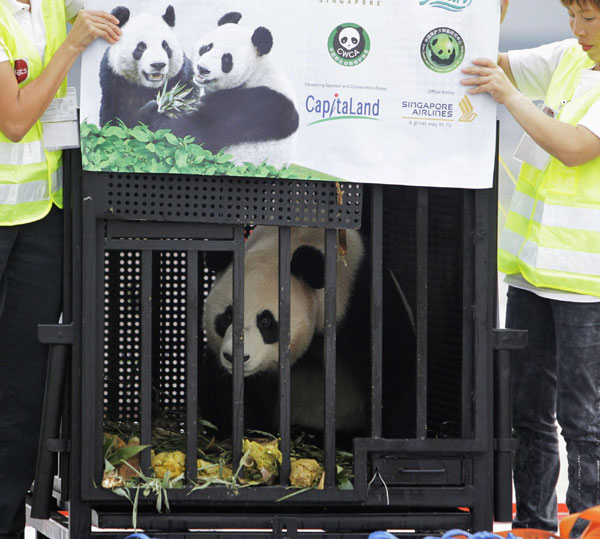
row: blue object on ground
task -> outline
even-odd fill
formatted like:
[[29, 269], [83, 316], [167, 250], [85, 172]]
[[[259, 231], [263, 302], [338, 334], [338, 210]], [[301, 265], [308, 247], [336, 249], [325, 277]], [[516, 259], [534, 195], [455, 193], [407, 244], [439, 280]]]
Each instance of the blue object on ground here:
[[143, 533], [135, 533], [126, 537], [125, 539], [153, 539]]
[[376, 532], [372, 532], [369, 536], [368, 539], [398, 539], [397, 537], [385, 531], [374, 531]]

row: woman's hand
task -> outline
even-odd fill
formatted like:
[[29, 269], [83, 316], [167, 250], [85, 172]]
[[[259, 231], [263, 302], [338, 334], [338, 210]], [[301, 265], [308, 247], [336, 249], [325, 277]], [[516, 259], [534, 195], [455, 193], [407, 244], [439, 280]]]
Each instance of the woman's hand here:
[[67, 37], [66, 41], [74, 50], [78, 54], [82, 52], [97, 38], [103, 38], [110, 44], [116, 43], [119, 39], [121, 35], [121, 30], [119, 27], [119, 20], [114, 16], [109, 13], [101, 11], [93, 11], [82, 9], [78, 14], [75, 22]]
[[496, 102], [500, 104], [506, 104], [508, 100], [518, 94], [518, 92], [502, 68], [490, 59], [479, 58], [472, 61], [473, 66], [463, 68], [462, 72], [466, 74], [476, 76], [461, 80], [461, 84], [467, 86], [473, 86], [466, 91], [471, 94], [489, 93]]
[[501, 23], [502, 23], [506, 15], [508, 8], [509, 4], [509, 0], [501, 0]]

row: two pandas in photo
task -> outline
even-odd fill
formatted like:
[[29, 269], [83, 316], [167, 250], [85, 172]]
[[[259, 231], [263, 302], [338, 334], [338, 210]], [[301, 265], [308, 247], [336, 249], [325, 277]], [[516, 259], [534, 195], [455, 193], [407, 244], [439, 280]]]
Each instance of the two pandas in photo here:
[[[134, 14], [127, 6], [116, 6], [111, 13], [119, 19], [122, 35], [120, 41], [106, 48], [100, 66], [101, 99], [99, 117], [100, 127], [121, 121], [130, 129], [142, 122], [153, 131], [168, 130], [178, 137], [194, 137], [195, 143], [215, 154], [222, 150], [231, 155], [235, 163], [270, 164], [279, 169], [290, 164], [296, 145], [299, 117], [293, 86], [271, 53], [276, 45], [271, 31], [263, 26], [248, 28], [241, 23], [242, 13], [226, 12], [214, 24], [214, 28], [196, 39], [191, 51], [185, 51], [177, 32], [177, 14], [173, 5], [168, 5], [162, 16], [143, 13]], [[157, 94], [185, 89], [186, 106], [166, 114], [158, 105]]]

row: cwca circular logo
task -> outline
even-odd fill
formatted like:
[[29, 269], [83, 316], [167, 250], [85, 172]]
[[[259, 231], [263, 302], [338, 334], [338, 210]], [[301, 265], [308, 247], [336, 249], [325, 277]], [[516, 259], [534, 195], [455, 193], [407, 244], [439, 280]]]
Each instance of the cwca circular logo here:
[[426, 35], [421, 44], [421, 54], [423, 61], [428, 68], [437, 73], [447, 73], [453, 71], [463, 62], [465, 54], [465, 45], [461, 36], [455, 31], [446, 27], [441, 27], [431, 31]]
[[329, 53], [334, 61], [343, 66], [352, 67], [360, 64], [366, 59], [370, 51], [370, 37], [362, 26], [352, 23], [344, 23], [336, 27], [330, 34], [328, 42]]

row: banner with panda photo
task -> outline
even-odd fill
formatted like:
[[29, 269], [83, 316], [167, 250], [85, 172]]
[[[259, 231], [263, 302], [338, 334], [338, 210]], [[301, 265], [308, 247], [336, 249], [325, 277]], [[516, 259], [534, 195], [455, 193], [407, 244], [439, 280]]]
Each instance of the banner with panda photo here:
[[83, 55], [81, 91], [81, 139], [84, 170], [95, 171], [251, 176], [469, 188], [486, 188], [492, 185], [495, 144], [496, 105], [488, 95], [469, 96], [461, 84], [461, 67], [477, 57], [497, 57], [500, 0], [193, 0], [88, 0], [85, 7], [113, 12], [121, 22], [122, 38], [115, 46], [98, 39]]

